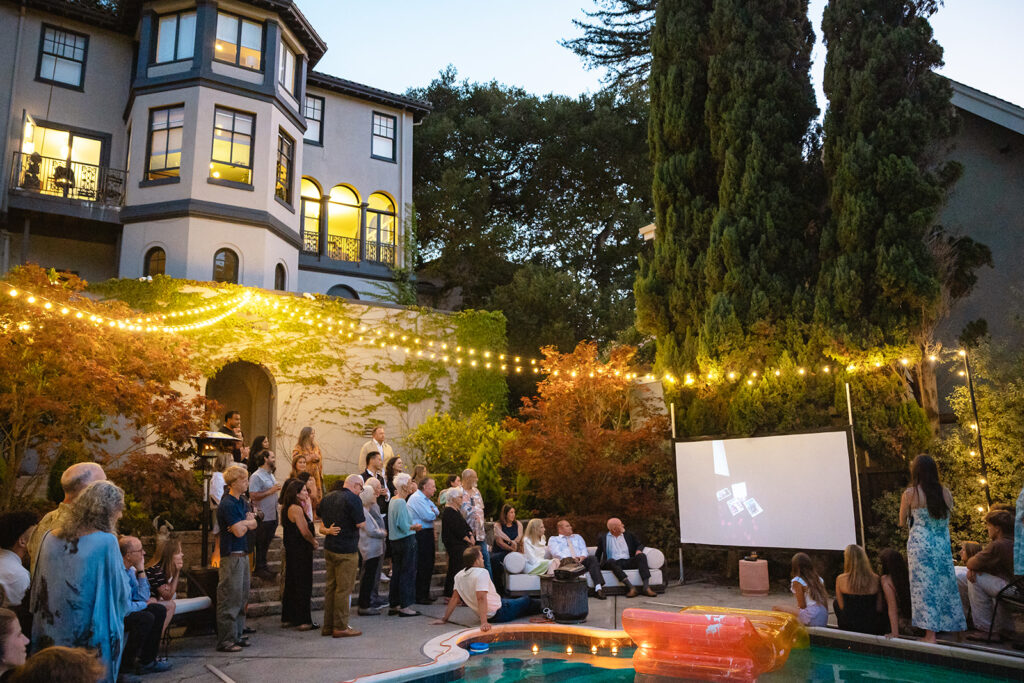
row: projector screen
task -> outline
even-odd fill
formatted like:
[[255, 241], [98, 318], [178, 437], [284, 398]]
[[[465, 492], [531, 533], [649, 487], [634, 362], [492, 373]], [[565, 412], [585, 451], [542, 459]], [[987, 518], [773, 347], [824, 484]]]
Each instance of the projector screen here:
[[857, 541], [851, 462], [846, 430], [804, 434], [675, 443], [681, 542], [701, 544], [761, 548], [840, 550]]

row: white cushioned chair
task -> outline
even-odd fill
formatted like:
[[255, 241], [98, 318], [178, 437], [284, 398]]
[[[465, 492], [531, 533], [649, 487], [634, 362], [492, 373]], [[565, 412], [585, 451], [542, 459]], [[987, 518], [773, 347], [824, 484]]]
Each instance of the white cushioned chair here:
[[[517, 552], [507, 554], [503, 562], [506, 573], [506, 587], [509, 594], [515, 596], [540, 594], [540, 575], [525, 574], [526, 556]], [[647, 556], [649, 568], [651, 572], [650, 587], [661, 594], [666, 588], [662, 570], [665, 562], [665, 555], [657, 548], [647, 547], [643, 551]], [[603, 569], [602, 574], [604, 578], [603, 586], [607, 594], [624, 594], [627, 590], [616, 578], [612, 572]], [[638, 570], [626, 569], [627, 579], [639, 589], [642, 584]], [[595, 555], [596, 546], [588, 546], [589, 555]], [[588, 572], [586, 576], [589, 587], [594, 587]]]

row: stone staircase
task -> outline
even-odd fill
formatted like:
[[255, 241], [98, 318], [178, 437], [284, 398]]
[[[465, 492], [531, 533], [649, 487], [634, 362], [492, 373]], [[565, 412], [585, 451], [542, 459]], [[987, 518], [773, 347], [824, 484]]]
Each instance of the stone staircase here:
[[[278, 572], [278, 576], [274, 581], [268, 582], [254, 576], [252, 577], [247, 614], [250, 618], [281, 614], [280, 596], [282, 587], [280, 577], [283, 554], [283, 542], [280, 536], [274, 538], [268, 550], [268, 565], [272, 571]], [[323, 609], [326, 580], [326, 568], [322, 545], [314, 552], [313, 573], [312, 610], [317, 611]], [[442, 552], [436, 554], [431, 586], [431, 597], [437, 598], [442, 594], [445, 575], [447, 568], [447, 555]], [[382, 582], [380, 586], [381, 595], [386, 597], [389, 584]], [[358, 581], [353, 594], [353, 610], [358, 592]]]

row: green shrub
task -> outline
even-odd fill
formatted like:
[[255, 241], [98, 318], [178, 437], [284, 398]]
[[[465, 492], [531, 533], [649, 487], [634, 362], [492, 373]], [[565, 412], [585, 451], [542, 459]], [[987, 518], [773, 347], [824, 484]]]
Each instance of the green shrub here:
[[125, 490], [126, 498], [139, 507], [126, 509], [122, 526], [142, 526], [152, 534], [152, 519], [159, 516], [177, 531], [199, 529], [203, 510], [202, 489], [198, 473], [186, 467], [180, 462], [158, 453], [137, 453], [130, 456], [122, 466], [107, 472], [109, 479]]

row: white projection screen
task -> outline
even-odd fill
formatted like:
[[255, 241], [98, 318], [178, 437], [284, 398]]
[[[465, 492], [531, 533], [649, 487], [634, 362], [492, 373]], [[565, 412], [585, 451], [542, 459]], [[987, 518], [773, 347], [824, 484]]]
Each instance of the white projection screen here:
[[679, 442], [675, 444], [681, 542], [722, 546], [819, 550], [841, 550], [857, 541], [851, 462], [847, 432], [843, 430], [813, 433], [747, 438]]

